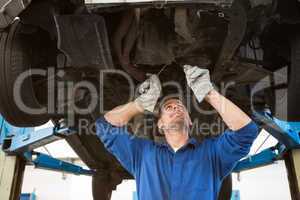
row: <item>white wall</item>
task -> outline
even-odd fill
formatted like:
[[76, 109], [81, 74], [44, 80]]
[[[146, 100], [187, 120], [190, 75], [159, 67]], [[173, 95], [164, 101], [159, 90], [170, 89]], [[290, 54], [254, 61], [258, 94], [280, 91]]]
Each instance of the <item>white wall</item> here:
[[[91, 178], [86, 176], [79, 176], [67, 174], [65, 175], [66, 179], [63, 179], [64, 175], [62, 173], [47, 171], [39, 169], [35, 169], [31, 166], [27, 166], [26, 168], [23, 185], [22, 192], [29, 193], [35, 190], [38, 198], [38, 200], [92, 200], [91, 182]], [[240, 182], [237, 181], [237, 176], [233, 175], [234, 185], [234, 189], [239, 189], [241, 193], [241, 200], [266, 200], [270, 199], [275, 200], [291, 200], [290, 196], [285, 167], [282, 161], [276, 164], [240, 173]], [[124, 180], [122, 184], [117, 187], [117, 191], [114, 192], [112, 196], [112, 200], [133, 200], [132, 194], [136, 189], [134, 180]]]
[[[52, 172], [47, 170], [37, 169], [32, 166], [27, 166], [25, 171], [23, 185], [22, 189], [22, 193], [32, 193], [34, 190], [37, 196], [37, 200], [93, 200], [92, 196], [91, 177], [85, 176], [78, 176], [69, 174], [65, 174], [57, 172]], [[111, 200], [133, 200], [133, 193], [136, 189], [134, 180], [124, 180], [117, 188], [117, 190], [113, 192]]]
[[63, 175], [63, 173], [48, 171], [40, 169], [36, 169], [32, 166], [27, 166], [25, 172], [22, 190], [22, 193], [30, 193], [34, 191], [36, 192], [37, 198], [39, 200], [92, 200], [91, 182], [91, 178], [86, 176], [79, 176], [67, 174]]
[[111, 200], [133, 200], [133, 192], [136, 191], [136, 187], [135, 182], [134, 180], [123, 180], [123, 182], [117, 187], [116, 191], [113, 192]]
[[276, 164], [243, 172], [240, 175], [240, 181], [237, 181], [237, 176], [235, 173], [233, 176], [233, 189], [239, 189], [241, 196], [241, 200], [291, 200], [290, 193], [286, 171], [286, 169], [283, 161], [281, 161]]

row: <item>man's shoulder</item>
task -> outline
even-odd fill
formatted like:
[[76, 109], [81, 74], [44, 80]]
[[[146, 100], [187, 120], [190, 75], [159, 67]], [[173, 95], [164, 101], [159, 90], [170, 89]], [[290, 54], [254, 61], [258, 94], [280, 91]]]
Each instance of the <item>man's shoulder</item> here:
[[206, 137], [199, 142], [198, 143], [201, 148], [208, 148], [210, 146], [216, 145], [216, 141], [222, 136], [222, 134], [225, 134], [223, 133], [221, 134], [219, 135]]

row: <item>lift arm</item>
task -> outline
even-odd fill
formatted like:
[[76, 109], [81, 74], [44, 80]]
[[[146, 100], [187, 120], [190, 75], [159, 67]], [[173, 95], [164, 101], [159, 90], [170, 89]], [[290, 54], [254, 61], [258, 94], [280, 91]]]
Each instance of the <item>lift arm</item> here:
[[88, 170], [81, 167], [77, 165], [67, 162], [57, 159], [45, 154], [37, 152], [26, 152], [25, 151], [24, 156], [28, 162], [32, 164], [37, 168], [50, 170], [55, 171], [71, 173], [77, 175], [86, 175], [91, 176], [96, 172], [93, 170]]
[[34, 149], [64, 138], [72, 134], [76, 134], [76, 129], [60, 126], [46, 128], [36, 131], [31, 128], [21, 128], [12, 126], [9, 124], [0, 116], [0, 145], [2, 145], [2, 149], [6, 154], [11, 155], [21, 155], [26, 159], [28, 164], [33, 164], [35, 167], [50, 170], [70, 173], [78, 175], [93, 175], [95, 171], [85, 169], [72, 163], [66, 162], [55, 158], [48, 155], [33, 151]]
[[259, 124], [266, 130], [274, 137], [280, 142], [275, 146], [264, 150], [257, 154], [249, 156], [246, 158], [238, 162], [233, 171], [234, 172], [239, 172], [268, 165], [273, 164], [275, 161], [283, 159], [284, 154], [289, 150], [294, 149], [300, 149], [300, 138], [299, 134], [300, 130], [300, 122], [289, 122], [281, 120], [271, 116], [270, 112], [264, 112], [260, 113], [254, 113], [254, 120]]

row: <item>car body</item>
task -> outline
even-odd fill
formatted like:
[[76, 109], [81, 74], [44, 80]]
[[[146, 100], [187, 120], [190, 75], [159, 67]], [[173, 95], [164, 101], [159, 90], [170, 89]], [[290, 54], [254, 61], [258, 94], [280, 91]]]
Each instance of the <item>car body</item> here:
[[[283, 119], [299, 120], [300, 112], [296, 105], [299, 100], [299, 85], [298, 49], [300, 45], [298, 37], [298, 24], [300, 20], [299, 3], [295, 0], [288, 1], [278, 0], [191, 0], [161, 1], [139, 0], [58, 0], [7, 0], [1, 2], [0, 17], [1, 36], [0, 47], [0, 83], [0, 111], [7, 121], [18, 126], [38, 126], [51, 119], [55, 123], [60, 123], [69, 116], [65, 109], [68, 105], [65, 99], [55, 99], [53, 113], [45, 112], [42, 108], [50, 106], [49, 97], [57, 97], [64, 92], [65, 84], [69, 82], [77, 83], [84, 80], [95, 86], [99, 86], [99, 77], [94, 75], [105, 70], [118, 70], [119, 74], [108, 75], [104, 80], [104, 85], [98, 92], [103, 94], [97, 101], [107, 110], [128, 101], [129, 83], [119, 73], [126, 73], [132, 80], [132, 84], [136, 86], [146, 79], [146, 73], [158, 73], [165, 65], [170, 66], [159, 75], [163, 83], [174, 81], [181, 85], [186, 85], [181, 66], [185, 64], [196, 65], [209, 69], [214, 82], [217, 86], [234, 84], [226, 91], [226, 95], [249, 114], [264, 109], [271, 109], [273, 114]], [[73, 135], [67, 138], [68, 142], [86, 164], [98, 172], [93, 181], [94, 200], [109, 199], [111, 192], [123, 179], [132, 178], [104, 148], [99, 139], [88, 130], [83, 130], [82, 134]], [[53, 71], [54, 82], [47, 82], [49, 76], [37, 74], [26, 80], [20, 92], [25, 104], [42, 110], [37, 114], [27, 113], [20, 109], [14, 99], [14, 85], [21, 73], [31, 69]], [[143, 134], [141, 122], [145, 117], [154, 124], [154, 117], [146, 114], [144, 118], [135, 119], [134, 125], [137, 135], [153, 140], [161, 140], [163, 136], [155, 134], [155, 127], [150, 127], [148, 136]], [[73, 123], [68, 126], [78, 126], [78, 120], [85, 118], [90, 125], [104, 112], [95, 110], [80, 115], [72, 109]], [[84, 109], [92, 97], [86, 90], [78, 89], [70, 100], [74, 101]], [[209, 116], [199, 114], [193, 106], [189, 112], [194, 120], [199, 118], [204, 122], [212, 123], [219, 119], [215, 112]], [[219, 199], [229, 199], [231, 188], [230, 178], [224, 183], [225, 193], [221, 193]], [[275, 81], [285, 92], [284, 98], [278, 97]], [[288, 101], [286, 112], [281, 112], [278, 107], [282, 101]], [[195, 135], [199, 140], [212, 136], [208, 133]], [[288, 68], [289, 73], [280, 73], [275, 76], [275, 72], [284, 68]], [[174, 89], [165, 87], [166, 94]], [[291, 78], [287, 81], [288, 74]], [[54, 89], [50, 90], [52, 84]]]

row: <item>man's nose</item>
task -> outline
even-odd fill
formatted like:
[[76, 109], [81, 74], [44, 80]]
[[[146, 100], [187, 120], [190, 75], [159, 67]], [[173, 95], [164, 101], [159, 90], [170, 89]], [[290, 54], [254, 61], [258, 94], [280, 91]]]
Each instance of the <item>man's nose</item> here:
[[176, 111], [180, 110], [180, 107], [177, 105], [173, 105], [172, 109], [174, 110], [172, 111]]

